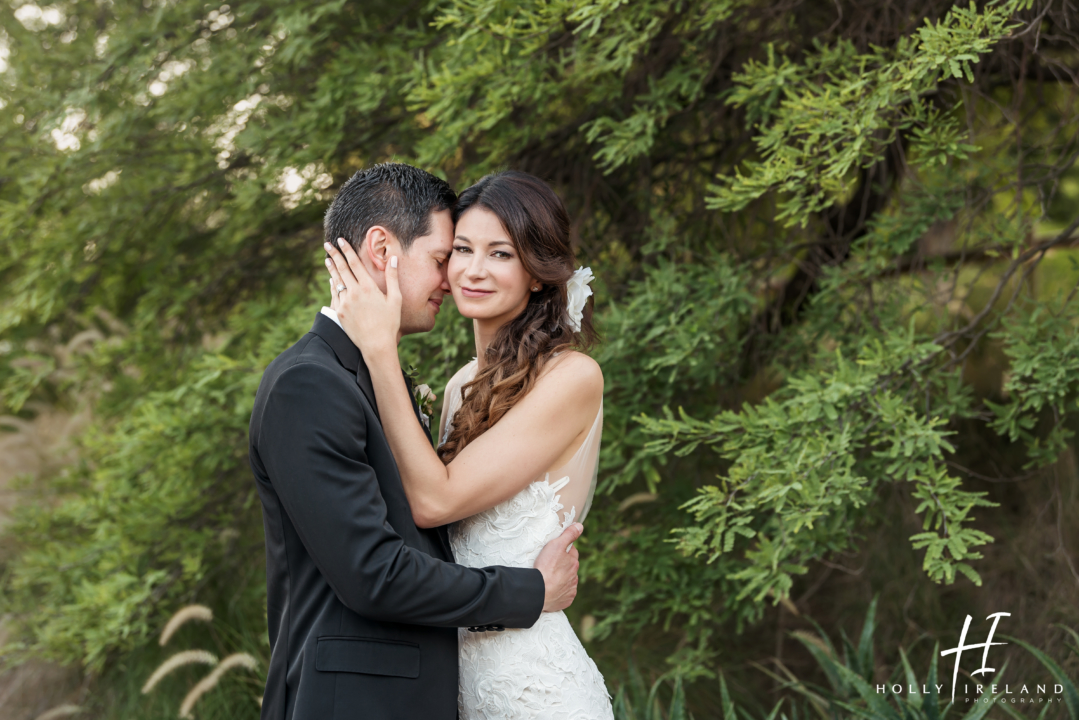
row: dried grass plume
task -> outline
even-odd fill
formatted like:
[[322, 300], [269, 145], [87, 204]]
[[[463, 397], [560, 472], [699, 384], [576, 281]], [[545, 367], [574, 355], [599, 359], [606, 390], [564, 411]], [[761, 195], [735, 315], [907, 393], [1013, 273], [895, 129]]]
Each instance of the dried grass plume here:
[[140, 692], [148, 694], [160, 680], [177, 668], [191, 664], [217, 665], [218, 659], [215, 655], [203, 650], [189, 650], [177, 653], [169, 658], [160, 666], [155, 671], [147, 681]]
[[168, 641], [179, 628], [189, 621], [196, 620], [210, 622], [213, 620], [213, 612], [208, 606], [194, 604], [186, 606], [177, 611], [170, 619], [167, 623], [161, 634], [159, 642], [160, 646], [165, 646]]
[[235, 667], [241, 667], [251, 670], [257, 669], [258, 663], [254, 657], [246, 653], [235, 653], [224, 658], [218, 666], [208, 675], [192, 688], [182, 702], [179, 713], [179, 718], [190, 718], [193, 707], [201, 696], [216, 686], [224, 673]]
[[50, 709], [37, 716], [34, 720], [56, 720], [60, 718], [69, 717], [78, 714], [82, 712], [82, 707], [71, 704], [64, 704]]

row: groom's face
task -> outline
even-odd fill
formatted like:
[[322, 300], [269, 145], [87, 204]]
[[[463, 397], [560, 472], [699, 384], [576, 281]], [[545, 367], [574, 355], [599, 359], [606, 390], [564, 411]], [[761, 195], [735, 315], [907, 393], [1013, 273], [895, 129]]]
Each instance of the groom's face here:
[[450, 292], [446, 277], [446, 262], [452, 250], [454, 228], [450, 210], [431, 212], [430, 233], [415, 239], [407, 252], [401, 254], [398, 269], [399, 282], [402, 298], [401, 335], [431, 331], [444, 296]]

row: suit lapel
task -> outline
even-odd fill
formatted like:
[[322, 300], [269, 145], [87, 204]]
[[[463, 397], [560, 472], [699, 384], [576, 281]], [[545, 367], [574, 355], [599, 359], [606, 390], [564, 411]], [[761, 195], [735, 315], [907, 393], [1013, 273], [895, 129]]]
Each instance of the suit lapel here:
[[319, 312], [312, 327], [311, 332], [317, 335], [329, 344], [338, 360], [347, 370], [356, 374], [357, 383], [374, 410], [376, 415], [380, 418], [370, 373], [363, 360], [360, 351], [352, 342], [345, 331], [332, 320]]
[[376, 416], [381, 422], [381, 419], [375, 398], [375, 394], [369, 370], [361, 358], [356, 369], [357, 382], [364, 394], [371, 404], [375, 412]]
[[[355, 373], [358, 385], [381, 422], [370, 372], [365, 363], [359, 350], [341, 327], [328, 317], [319, 313], [310, 331], [323, 339], [332, 349], [340, 363], [348, 370]], [[434, 532], [446, 560], [453, 561], [454, 557], [446, 525], [432, 530], [420, 530], [420, 532]], [[412, 384], [409, 378], [405, 377], [415, 416], [429, 439], [431, 433], [423, 424], [419, 407], [412, 391]]]
[[[405, 380], [409, 393], [415, 415], [426, 436], [431, 441], [430, 429], [423, 422], [420, 408], [416, 399], [412, 382], [409, 377], [405, 375]], [[434, 529], [446, 558], [450, 561], [454, 561], [454, 556], [448, 534], [448, 526], [440, 526]]]

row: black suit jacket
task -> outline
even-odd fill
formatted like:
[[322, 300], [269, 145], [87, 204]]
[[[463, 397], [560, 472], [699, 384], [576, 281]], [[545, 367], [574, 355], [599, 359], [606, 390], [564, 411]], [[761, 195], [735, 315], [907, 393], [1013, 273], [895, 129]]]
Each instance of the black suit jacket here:
[[458, 626], [531, 627], [542, 610], [545, 583], [536, 569], [496, 567], [476, 569], [455, 565], [445, 528], [420, 529], [415, 526], [396, 465], [378, 417], [370, 376], [357, 348], [333, 321], [320, 314], [309, 333], [270, 363], [259, 385], [250, 426], [250, 460], [262, 504], [267, 552], [267, 610], [271, 657], [262, 712], [262, 720], [398, 719], [451, 720], [456, 717], [458, 686]]

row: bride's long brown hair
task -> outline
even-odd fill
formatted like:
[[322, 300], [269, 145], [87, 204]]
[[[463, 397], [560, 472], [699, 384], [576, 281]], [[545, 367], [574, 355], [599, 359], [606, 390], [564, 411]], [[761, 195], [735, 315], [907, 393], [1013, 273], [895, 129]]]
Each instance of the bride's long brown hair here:
[[533, 388], [544, 366], [554, 354], [571, 348], [585, 350], [595, 342], [596, 334], [592, 322], [594, 299], [590, 297], [584, 309], [579, 332], [569, 327], [567, 283], [574, 271], [574, 258], [569, 236], [570, 222], [563, 203], [547, 184], [532, 175], [516, 171], [506, 171], [486, 176], [461, 194], [453, 212], [455, 224], [471, 207], [482, 207], [497, 216], [517, 251], [525, 270], [543, 285], [540, 291], [531, 293], [524, 311], [501, 327], [485, 352], [485, 367], [462, 388], [463, 400], [453, 419], [452, 431], [437, 453], [446, 465], [470, 442], [490, 428]]

